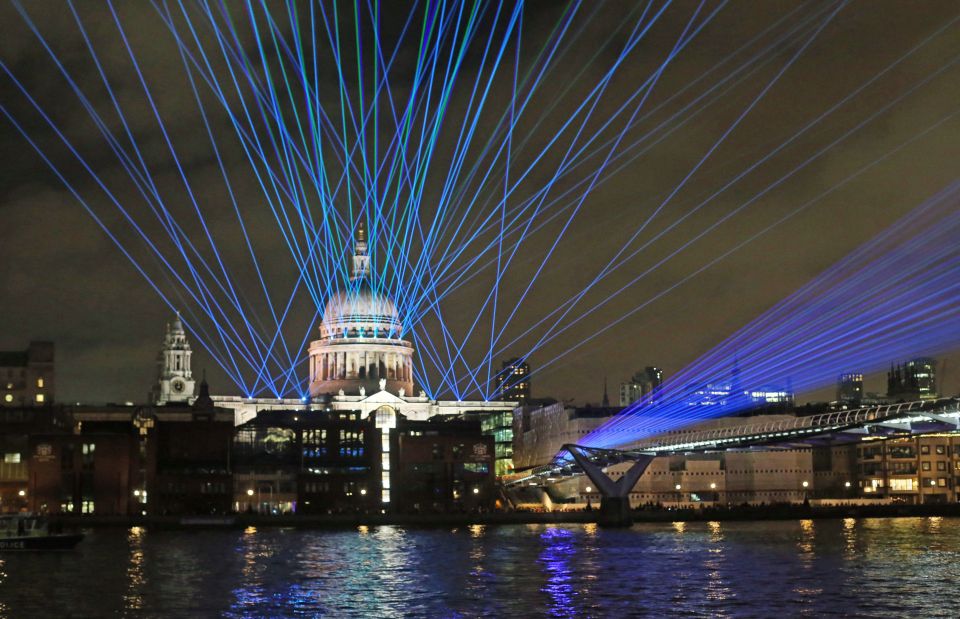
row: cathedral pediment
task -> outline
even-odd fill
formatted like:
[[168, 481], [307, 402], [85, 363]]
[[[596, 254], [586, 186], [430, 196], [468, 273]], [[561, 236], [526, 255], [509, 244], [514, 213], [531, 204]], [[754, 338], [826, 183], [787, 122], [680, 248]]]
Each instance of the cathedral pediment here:
[[361, 400], [360, 401], [364, 403], [377, 404], [403, 404], [407, 401], [385, 390], [380, 390]]

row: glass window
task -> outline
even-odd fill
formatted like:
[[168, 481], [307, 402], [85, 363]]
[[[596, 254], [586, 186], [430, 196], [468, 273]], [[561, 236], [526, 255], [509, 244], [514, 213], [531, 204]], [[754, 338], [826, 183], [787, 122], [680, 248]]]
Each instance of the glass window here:
[[41, 377], [37, 379], [37, 387], [39, 388], [43, 388], [44, 386], [44, 379], [45, 378]]
[[946, 462], [942, 461], [938, 461], [937, 464], [937, 470], [940, 471], [946, 471]]
[[915, 449], [909, 445], [898, 445], [896, 446], [892, 446], [889, 451], [890, 457], [895, 458], [913, 458], [915, 455]]
[[40, 393], [36, 394], [36, 402], [41, 403], [43, 403], [45, 400], [44, 394]]
[[946, 452], [946, 446], [944, 445], [936, 445], [935, 448], [935, 453], [939, 455], [944, 455]]
[[4, 453], [4, 463], [16, 464], [21, 462], [21, 454], [18, 452], [11, 453]]
[[921, 463], [923, 472], [924, 471], [930, 471], [931, 469], [931, 464], [929, 461], [925, 461]]
[[890, 486], [889, 486], [892, 491], [909, 491], [913, 490], [913, 479], [891, 479], [890, 482]]

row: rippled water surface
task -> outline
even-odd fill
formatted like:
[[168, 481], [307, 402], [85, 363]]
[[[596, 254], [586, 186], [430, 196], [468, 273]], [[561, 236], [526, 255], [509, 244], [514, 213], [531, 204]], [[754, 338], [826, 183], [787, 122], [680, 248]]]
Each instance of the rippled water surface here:
[[0, 617], [305, 617], [397, 617], [556, 616], [560, 617], [701, 616], [739, 617], [848, 616], [960, 617], [960, 520], [937, 518], [765, 522], [639, 524], [628, 530], [600, 529], [592, 525], [542, 525], [424, 529], [381, 527], [338, 531], [278, 529], [184, 532], [133, 530], [93, 530], [76, 552], [59, 554], [0, 554]]

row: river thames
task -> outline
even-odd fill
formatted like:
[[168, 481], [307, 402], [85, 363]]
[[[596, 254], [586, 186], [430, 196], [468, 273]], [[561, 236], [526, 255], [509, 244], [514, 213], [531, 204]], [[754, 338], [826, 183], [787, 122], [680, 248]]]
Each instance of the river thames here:
[[604, 529], [591, 525], [536, 525], [478, 526], [438, 529], [386, 526], [341, 530], [258, 529], [211, 531], [149, 531], [141, 528], [92, 530], [74, 553], [0, 554], [0, 614], [4, 617], [509, 617], [663, 617], [768, 617], [772, 616], [957, 617], [956, 583], [960, 574], [960, 519], [923, 518], [638, 524], [629, 529]]

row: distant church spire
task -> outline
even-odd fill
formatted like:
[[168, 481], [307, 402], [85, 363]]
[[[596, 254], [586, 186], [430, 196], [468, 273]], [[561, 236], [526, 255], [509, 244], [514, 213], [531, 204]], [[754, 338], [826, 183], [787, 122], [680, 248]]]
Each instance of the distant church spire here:
[[209, 386], [206, 379], [206, 373], [204, 368], [202, 375], [202, 379], [199, 386], [199, 394], [191, 406], [196, 410], [208, 410], [214, 408], [214, 402], [209, 392]]
[[352, 279], [357, 280], [361, 279], [369, 275], [369, 257], [367, 251], [367, 246], [366, 235], [363, 220], [359, 222], [356, 238], [355, 249], [353, 260], [353, 270]]

